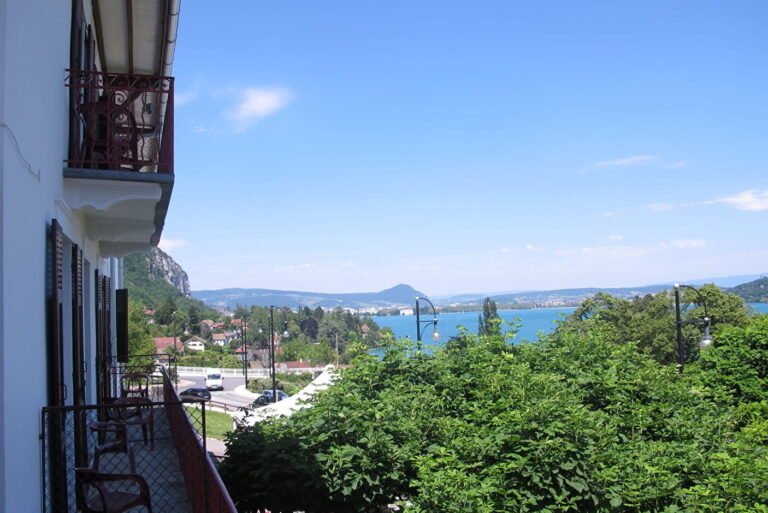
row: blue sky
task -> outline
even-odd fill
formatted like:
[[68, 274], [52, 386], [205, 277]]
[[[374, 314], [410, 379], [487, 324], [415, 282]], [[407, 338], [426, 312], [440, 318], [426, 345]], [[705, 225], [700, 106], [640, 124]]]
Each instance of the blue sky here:
[[405, 282], [430, 295], [590, 286], [624, 286], [768, 271], [768, 3], [760, 1], [562, 1], [520, 2], [502, 1], [274, 2], [246, 1], [217, 3], [183, 1], [174, 69], [176, 80], [176, 182], [161, 245], [188, 271], [193, 290], [250, 287], [332, 292], [376, 291]]

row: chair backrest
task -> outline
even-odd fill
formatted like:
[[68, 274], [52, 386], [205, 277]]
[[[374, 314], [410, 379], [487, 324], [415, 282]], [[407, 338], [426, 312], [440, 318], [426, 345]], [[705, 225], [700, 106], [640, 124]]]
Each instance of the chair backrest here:
[[[144, 506], [148, 513], [152, 511], [150, 495], [148, 486], [144, 478], [136, 474], [111, 474], [101, 473], [89, 468], [75, 468], [77, 497], [79, 509], [86, 513], [104, 513], [108, 512], [119, 513], [130, 510], [138, 506]], [[112, 491], [104, 484], [108, 482], [132, 482], [136, 488], [136, 493], [121, 491]]]
[[[98, 512], [108, 512], [108, 503], [107, 492], [100, 478], [103, 474], [91, 469], [83, 468], [76, 468], [76, 485], [79, 505], [85, 513]], [[95, 503], [94, 499], [97, 499], [101, 509], [94, 509]]]
[[121, 397], [139, 397], [148, 398], [151, 379], [148, 374], [140, 373], [128, 373], [120, 376], [120, 393]]
[[127, 429], [124, 423], [113, 421], [93, 421], [88, 424], [88, 427], [95, 439], [95, 446], [103, 452], [110, 450], [124, 452], [127, 450]]

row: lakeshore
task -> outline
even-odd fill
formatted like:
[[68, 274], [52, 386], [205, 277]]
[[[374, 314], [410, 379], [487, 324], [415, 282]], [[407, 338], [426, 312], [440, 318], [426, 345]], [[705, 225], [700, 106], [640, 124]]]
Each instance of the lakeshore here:
[[[573, 312], [576, 307], [555, 307], [553, 308], [537, 308], [506, 310], [499, 310], [499, 315], [505, 323], [503, 327], [504, 331], [512, 329], [509, 323], [518, 324], [517, 335], [512, 339], [515, 343], [537, 340], [540, 333], [551, 333], [557, 326], [557, 322]], [[442, 345], [452, 337], [459, 334], [460, 327], [464, 327], [469, 333], [477, 333], [478, 317], [482, 312], [474, 311], [472, 312], [454, 312], [438, 314], [438, 331], [440, 335], [437, 345]], [[397, 338], [409, 337], [416, 338], [415, 315], [405, 316], [372, 316], [373, 320], [382, 328], [389, 327]], [[749, 306], [758, 313], [768, 313], [768, 303], [750, 303]], [[427, 326], [423, 336], [425, 345], [433, 344], [431, 327]], [[421, 318], [425, 320], [431, 318], [431, 314], [423, 313]]]

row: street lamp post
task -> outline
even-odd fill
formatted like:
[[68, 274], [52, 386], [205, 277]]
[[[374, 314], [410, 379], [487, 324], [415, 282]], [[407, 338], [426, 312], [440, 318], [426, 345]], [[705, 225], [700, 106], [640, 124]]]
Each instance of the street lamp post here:
[[247, 391], [248, 379], [248, 354], [247, 335], [247, 331], [246, 318], [242, 316], [241, 321], [241, 330], [243, 354], [243, 360], [244, 382]]
[[[678, 362], [679, 372], [683, 374], [686, 357], [684, 343], [682, 337], [682, 326], [685, 324], [693, 324], [699, 326], [703, 325], [704, 329], [702, 338], [699, 343], [700, 349], [706, 349], [712, 342], [710, 331], [711, 318], [709, 316], [706, 302], [699, 290], [691, 286], [680, 284], [674, 284], [675, 313], [676, 333], [676, 340], [678, 356]], [[690, 289], [697, 295], [699, 303], [703, 306], [705, 317], [702, 319], [696, 319], [682, 320], [680, 298], [680, 287]]]
[[[415, 297], [417, 337], [417, 348], [420, 352], [422, 347], [421, 341], [423, 333], [427, 326], [431, 324], [433, 327], [433, 332], [432, 337], [435, 341], [439, 340], [439, 333], [437, 329], [437, 323], [438, 323], [436, 310], [432, 302], [427, 297]], [[431, 306], [433, 317], [431, 320], [420, 320], [420, 301], [424, 300]], [[426, 325], [422, 330], [422, 324]]]
[[285, 307], [278, 307], [270, 305], [269, 307], [270, 311], [269, 325], [270, 329], [270, 350], [271, 368], [272, 380], [273, 402], [277, 403], [276, 377], [275, 362], [275, 337], [274, 314], [274, 310], [277, 309], [281, 312], [284, 318], [284, 326], [283, 337], [288, 337], [288, 330], [287, 332], [288, 323], [287, 316], [285, 312]]

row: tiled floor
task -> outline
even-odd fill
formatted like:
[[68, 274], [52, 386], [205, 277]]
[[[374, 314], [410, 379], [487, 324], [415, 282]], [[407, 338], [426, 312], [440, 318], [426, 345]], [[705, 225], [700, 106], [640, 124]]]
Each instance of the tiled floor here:
[[[136, 473], [145, 478], [149, 488], [154, 513], [192, 513], [187, 497], [187, 491], [179, 463], [175, 446], [169, 428], [164, 410], [160, 406], [154, 410], [155, 438], [154, 450], [150, 448], [150, 444], [144, 444], [141, 428], [137, 426], [129, 426], [129, 438], [133, 444], [136, 466]], [[101, 470], [112, 473], [129, 473], [128, 455], [121, 453], [105, 454], [100, 464]]]

